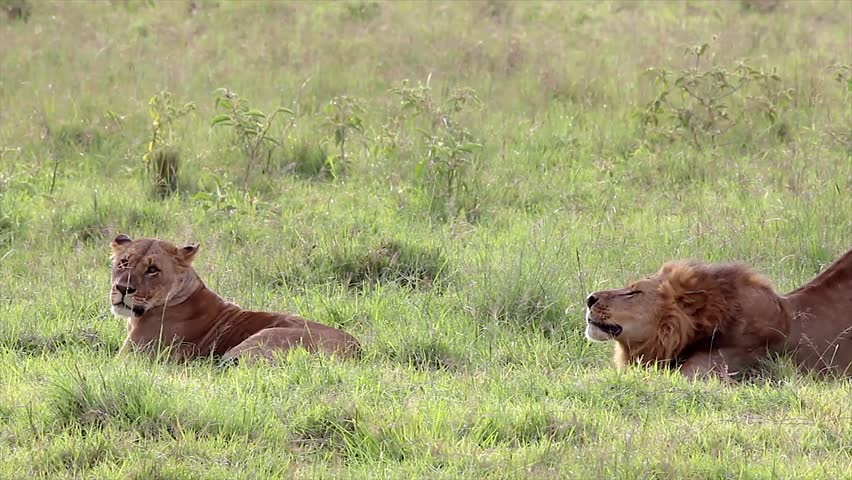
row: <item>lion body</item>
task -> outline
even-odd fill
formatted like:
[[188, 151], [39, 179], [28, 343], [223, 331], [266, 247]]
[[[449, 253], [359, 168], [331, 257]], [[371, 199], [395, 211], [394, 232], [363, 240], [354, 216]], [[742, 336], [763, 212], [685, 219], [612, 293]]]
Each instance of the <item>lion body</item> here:
[[688, 377], [710, 374], [731, 375], [752, 367], [771, 354], [789, 354], [803, 370], [852, 374], [852, 250], [808, 284], [785, 296], [777, 294], [769, 281], [744, 264], [707, 264], [691, 262], [669, 262], [654, 276], [634, 283], [624, 289], [595, 292], [589, 298], [587, 337], [597, 341], [615, 340], [614, 362], [619, 368], [635, 362], [644, 365], [659, 364], [675, 366]]
[[344, 331], [295, 316], [276, 313], [249, 311], [223, 299], [204, 285], [190, 264], [198, 246], [178, 248], [169, 243], [154, 239], [141, 239], [134, 241], [120, 235], [113, 243], [114, 256], [113, 281], [110, 297], [114, 313], [126, 317], [128, 334], [121, 353], [133, 350], [156, 354], [166, 348], [171, 359], [187, 360], [199, 357], [213, 356], [225, 359], [243, 359], [272, 358], [273, 354], [298, 346], [312, 352], [321, 351], [346, 356], [357, 356], [360, 347], [356, 339]]
[[852, 375], [852, 248], [809, 282], [786, 295], [785, 299], [791, 304], [794, 314], [787, 348], [798, 365], [812, 371]]

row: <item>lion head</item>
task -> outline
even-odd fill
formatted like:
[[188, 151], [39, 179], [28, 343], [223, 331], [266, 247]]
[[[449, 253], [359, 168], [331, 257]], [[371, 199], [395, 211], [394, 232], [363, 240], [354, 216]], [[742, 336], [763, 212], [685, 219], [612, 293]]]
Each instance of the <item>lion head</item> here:
[[141, 317], [149, 310], [163, 305], [180, 303], [190, 293], [196, 282], [200, 282], [191, 265], [192, 260], [198, 250], [198, 244], [192, 244], [179, 248], [166, 241], [145, 238], [134, 240], [124, 234], [116, 236], [112, 243], [112, 263], [111, 286], [109, 296], [113, 314], [122, 317]]
[[655, 275], [631, 283], [624, 288], [594, 292], [586, 298], [586, 337], [593, 341], [602, 342], [612, 340], [617, 342], [615, 363], [620, 366], [633, 362], [646, 364], [663, 361], [677, 361], [680, 355], [690, 347], [710, 338], [731, 342], [751, 342], [760, 336], [775, 336], [764, 331], [783, 331], [786, 327], [780, 314], [765, 315], [761, 312], [777, 311], [777, 296], [768, 281], [743, 264], [725, 264], [711, 265], [692, 262], [671, 262], [664, 265]]

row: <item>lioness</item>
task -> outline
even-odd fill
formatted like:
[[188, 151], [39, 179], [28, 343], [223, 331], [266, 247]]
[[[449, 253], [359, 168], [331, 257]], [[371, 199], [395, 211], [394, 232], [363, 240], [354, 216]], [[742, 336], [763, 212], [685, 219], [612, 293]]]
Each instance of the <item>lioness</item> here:
[[205, 286], [190, 264], [198, 251], [198, 243], [177, 248], [174, 244], [158, 239], [145, 238], [134, 240], [122, 233], [112, 241], [112, 278], [109, 296], [112, 312], [117, 316], [126, 318], [128, 334], [119, 355], [135, 349], [155, 354], [166, 346], [171, 359], [184, 360], [213, 355], [228, 360], [237, 358], [244, 359], [271, 358], [273, 353], [300, 346], [312, 352], [323, 351], [349, 357], [358, 355], [360, 346], [354, 337], [340, 330], [291, 315], [243, 310], [238, 306], [223, 299]]
[[621, 289], [594, 292], [586, 298], [586, 338], [595, 341], [615, 340], [615, 363], [619, 368], [632, 363], [647, 365], [658, 364], [675, 367], [689, 377], [717, 374], [726, 378], [747, 369], [773, 353], [790, 354], [801, 370], [852, 376], [852, 249], [807, 284], [786, 295], [777, 295], [768, 280], [742, 264], [706, 264], [695, 262], [669, 262], [653, 276], [632, 283]]

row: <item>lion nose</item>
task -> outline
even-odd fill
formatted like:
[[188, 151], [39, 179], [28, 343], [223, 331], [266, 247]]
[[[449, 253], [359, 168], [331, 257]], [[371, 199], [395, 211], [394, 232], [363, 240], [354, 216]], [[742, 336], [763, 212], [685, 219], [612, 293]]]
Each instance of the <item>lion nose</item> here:
[[117, 284], [116, 289], [123, 295], [133, 294], [136, 290], [135, 288], [128, 286]]
[[598, 297], [593, 294], [590, 294], [587, 298], [586, 302], [587, 306], [587, 307], [591, 308], [598, 300]]

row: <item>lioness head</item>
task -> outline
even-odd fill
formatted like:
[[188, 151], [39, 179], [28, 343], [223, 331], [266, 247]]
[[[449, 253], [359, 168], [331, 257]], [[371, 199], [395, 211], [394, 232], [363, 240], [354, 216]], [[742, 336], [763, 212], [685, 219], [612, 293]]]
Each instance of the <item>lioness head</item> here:
[[109, 297], [113, 314], [123, 317], [140, 317], [153, 308], [181, 301], [187, 289], [192, 287], [197, 278], [191, 267], [191, 262], [198, 249], [198, 244], [192, 244], [180, 248], [162, 240], [145, 238], [134, 240], [124, 234], [116, 236], [112, 243], [112, 265], [111, 286]]

